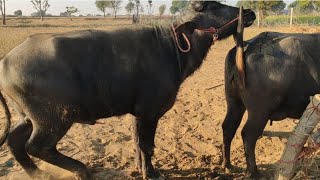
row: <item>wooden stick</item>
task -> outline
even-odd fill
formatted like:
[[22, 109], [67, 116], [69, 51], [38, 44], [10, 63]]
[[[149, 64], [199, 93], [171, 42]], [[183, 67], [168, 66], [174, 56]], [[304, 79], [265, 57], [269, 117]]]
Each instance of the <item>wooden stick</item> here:
[[224, 84], [224, 83], [220, 84], [219, 84], [212, 87], [206, 88], [206, 90], [216, 89], [215, 88], [225, 85]]
[[302, 149], [308, 138], [320, 120], [320, 94], [318, 94], [311, 98], [310, 102], [303, 114], [298, 124], [295, 129], [290, 136], [287, 143], [286, 147], [279, 163], [277, 172], [275, 174], [274, 179], [279, 180], [284, 180], [291, 179], [295, 174], [296, 167], [299, 159], [301, 156], [300, 154]]

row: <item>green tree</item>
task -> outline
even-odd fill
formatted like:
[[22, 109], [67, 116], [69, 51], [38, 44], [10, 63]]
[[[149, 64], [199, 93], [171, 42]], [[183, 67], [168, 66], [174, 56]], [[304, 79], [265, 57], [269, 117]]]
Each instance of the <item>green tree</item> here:
[[172, 5], [169, 9], [170, 13], [173, 15], [175, 15], [179, 10], [177, 7], [173, 6]]
[[148, 5], [147, 6], [148, 10], [148, 14], [151, 15], [152, 13], [152, 9], [153, 3], [152, 5], [152, 0], [148, 0]]
[[68, 15], [68, 13], [66, 12], [62, 12], [61, 11], [60, 16], [65, 17], [69, 16]]
[[170, 7], [170, 11], [172, 14], [176, 14], [177, 12], [182, 13], [189, 2], [185, 0], [172, 0], [172, 6]]
[[283, 2], [283, 0], [280, 1], [280, 0], [276, 1], [275, 0], [273, 4], [271, 4], [271, 9], [270, 7], [271, 12], [276, 13], [274, 14], [279, 14], [281, 11], [285, 9], [286, 5], [287, 4]]
[[264, 22], [265, 16], [266, 16], [271, 12], [275, 12], [275, 13], [279, 12], [285, 8], [285, 3], [281, 0], [272, 1], [266, 0], [261, 0], [257, 1], [253, 0], [247, 1], [249, 0], [239, 0], [236, 5], [237, 6], [243, 6], [244, 8], [248, 8], [253, 9], [257, 12], [259, 12], [259, 15], [261, 23], [262, 25]]
[[105, 18], [106, 16], [106, 10], [110, 5], [110, 1], [106, 1], [96, 0], [95, 4], [98, 10], [102, 12], [103, 12], [104, 16]]
[[20, 10], [16, 10], [14, 13], [15, 16], [22, 16], [22, 11]]
[[71, 22], [72, 20], [72, 14], [79, 12], [79, 10], [73, 6], [69, 7], [66, 7], [66, 12], [70, 18]]
[[117, 15], [118, 11], [122, 8], [120, 6], [122, 2], [121, 0], [114, 0], [110, 1], [110, 7], [112, 8], [115, 19], [117, 18]]
[[164, 4], [162, 4], [159, 8], [159, 13], [161, 18], [164, 13], [166, 9], [166, 5]]
[[314, 12], [319, 12], [320, 10], [320, 1], [314, 0], [297, 0], [293, 2], [287, 7], [290, 8], [294, 8], [295, 10], [296, 11], [303, 14], [306, 14]]
[[135, 10], [134, 8], [137, 17], [139, 18], [139, 13], [144, 11], [143, 8], [142, 4], [141, 4], [140, 0], [135, 0]]
[[[40, 12], [37, 11], [30, 14], [32, 15], [30, 16], [35, 17], [41, 17], [41, 16]], [[46, 13], [42, 11], [42, 15], [45, 16], [46, 14]]]
[[51, 5], [47, 2], [50, 0], [31, 0], [31, 2], [33, 5], [34, 9], [36, 9], [40, 15], [41, 19], [42, 22], [43, 20], [43, 18], [46, 13], [47, 10], [50, 6]]
[[133, 0], [129, 0], [128, 4], [125, 6], [125, 8], [126, 10], [130, 17], [131, 13], [134, 11], [135, 3], [134, 5]]
[[5, 25], [6, 25], [6, 7], [5, 0], [0, 0], [0, 9], [2, 17], [2, 24]]

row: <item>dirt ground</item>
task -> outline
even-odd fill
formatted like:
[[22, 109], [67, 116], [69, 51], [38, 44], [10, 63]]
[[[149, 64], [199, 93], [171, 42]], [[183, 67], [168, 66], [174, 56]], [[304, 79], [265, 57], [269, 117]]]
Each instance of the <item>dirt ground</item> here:
[[[224, 91], [224, 63], [226, 54], [234, 45], [233, 40], [230, 38], [213, 45], [201, 68], [183, 83], [179, 93], [174, 107], [161, 118], [157, 131], [155, 142], [156, 146], [153, 161], [155, 166], [163, 175], [169, 179], [243, 179], [245, 170], [245, 162], [243, 146], [240, 131], [246, 119], [246, 115], [232, 143], [232, 163], [237, 167], [236, 172], [229, 174], [224, 174], [220, 167], [222, 159], [222, 130], [221, 126], [226, 112], [226, 105]], [[104, 124], [89, 125], [75, 124], [59, 144], [57, 149], [66, 155], [82, 161], [91, 168], [95, 179], [141, 179], [140, 175], [134, 171], [134, 146], [131, 136], [131, 124], [133, 117], [129, 115], [98, 120]], [[256, 154], [258, 167], [266, 179], [272, 179], [277, 162], [280, 158], [286, 141], [295, 124], [292, 119], [279, 122], [274, 122], [272, 126], [268, 124], [265, 129], [264, 135], [257, 143]], [[24, 180], [28, 177], [13, 158], [6, 144], [0, 148], [0, 179]], [[264, 29], [250, 28], [245, 31], [246, 40], [263, 31], [274, 30], [285, 32], [320, 32], [320, 28], [300, 28], [272, 28]], [[41, 168], [61, 178], [74, 179], [70, 173], [35, 159]], [[4, 116], [1, 110], [0, 117], [0, 123], [3, 127]], [[316, 179], [320, 177], [319, 170], [312, 174]], [[17, 122], [17, 115], [13, 112], [13, 121]], [[319, 162], [320, 155], [314, 160]]]

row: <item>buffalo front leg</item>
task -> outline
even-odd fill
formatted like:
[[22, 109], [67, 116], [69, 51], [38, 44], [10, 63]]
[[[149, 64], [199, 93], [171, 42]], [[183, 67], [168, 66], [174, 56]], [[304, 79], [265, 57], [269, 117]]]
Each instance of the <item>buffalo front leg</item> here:
[[222, 166], [226, 172], [227, 173], [229, 173], [232, 169], [232, 165], [230, 159], [230, 154], [231, 142], [240, 124], [242, 118], [245, 111], [245, 108], [243, 104], [240, 100], [237, 101], [232, 99], [228, 99], [228, 103], [227, 112], [226, 116], [222, 125], [223, 133], [223, 152], [222, 150], [223, 155], [223, 159]]
[[255, 112], [253, 113], [252, 114], [249, 110], [248, 115], [248, 119], [241, 133], [242, 133], [243, 142], [244, 144], [245, 154], [247, 165], [247, 169], [246, 176], [249, 178], [254, 179], [258, 179], [260, 175], [259, 174], [256, 163], [255, 155], [255, 151], [256, 143], [258, 139], [263, 133], [263, 131], [268, 120], [267, 116], [262, 113]]
[[154, 141], [157, 124], [158, 123], [158, 119], [146, 119], [140, 118], [142, 119], [136, 119], [136, 125], [138, 136], [138, 143], [141, 154], [140, 153], [141, 159], [141, 169], [143, 177], [143, 179], [156, 179], [161, 177], [159, 172], [155, 171], [151, 161], [154, 153]]

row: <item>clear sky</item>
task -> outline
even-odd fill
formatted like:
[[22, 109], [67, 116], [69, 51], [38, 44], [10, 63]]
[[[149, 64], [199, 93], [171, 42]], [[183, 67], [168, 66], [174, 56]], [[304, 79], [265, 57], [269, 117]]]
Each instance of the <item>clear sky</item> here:
[[[83, 14], [81, 15], [94, 14], [101, 14], [103, 13], [99, 12], [95, 6], [95, 0], [49, 0], [49, 4], [51, 5], [47, 12], [48, 13], [54, 15], [59, 15], [60, 13], [65, 11], [65, 7], [68, 6], [73, 6], [79, 9], [80, 12], [75, 15]], [[6, 3], [7, 10], [6, 10], [8, 15], [12, 15], [14, 11], [21, 9], [23, 13], [23, 15], [27, 15], [27, 16], [36, 11], [37, 10], [33, 9], [32, 3], [28, 0], [7, 0]], [[172, 0], [153, 0], [153, 10], [154, 14], [158, 14], [158, 7], [163, 4], [166, 4], [167, 6], [165, 14], [168, 14], [168, 10], [171, 5]], [[119, 13], [120, 14], [126, 14], [126, 12], [124, 7], [128, 2], [128, 0], [122, 0], [121, 9]], [[232, 5], [236, 5], [237, 0], [226, 0], [226, 4]], [[145, 13], [147, 13], [147, 0], [141, 0], [142, 3], [144, 7]], [[285, 0], [288, 6], [288, 4], [294, 0]], [[109, 9], [108, 12], [109, 13], [113, 12]]]

